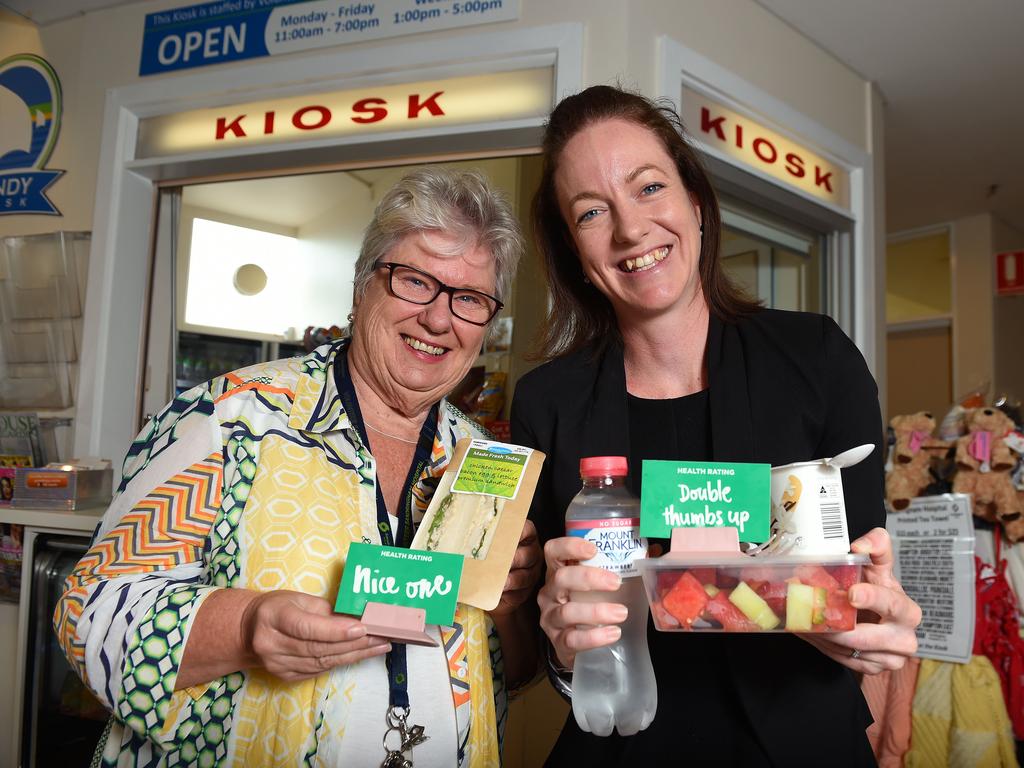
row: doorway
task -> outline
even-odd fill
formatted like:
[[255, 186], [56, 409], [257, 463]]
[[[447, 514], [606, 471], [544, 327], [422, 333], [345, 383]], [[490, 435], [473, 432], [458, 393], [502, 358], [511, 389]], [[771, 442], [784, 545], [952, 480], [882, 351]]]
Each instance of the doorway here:
[[[352, 277], [364, 230], [383, 194], [404, 175], [425, 163], [224, 181], [164, 185], [161, 189], [148, 326], [140, 416], [142, 422], [183, 391], [229, 371], [268, 360], [301, 355], [343, 334], [352, 305]], [[508, 301], [497, 319], [498, 333], [490, 334], [463, 386], [456, 389], [457, 405], [471, 415], [485, 416], [486, 426], [507, 439], [508, 409], [515, 381], [533, 365], [525, 356], [547, 309], [547, 295], [538, 260], [529, 252], [524, 255]], [[529, 203], [539, 181], [540, 159], [536, 154], [449, 162], [445, 167], [480, 171], [509, 201], [527, 236]], [[496, 387], [504, 394], [500, 408], [489, 398], [485, 414], [473, 399], [486, 377], [492, 396]]]

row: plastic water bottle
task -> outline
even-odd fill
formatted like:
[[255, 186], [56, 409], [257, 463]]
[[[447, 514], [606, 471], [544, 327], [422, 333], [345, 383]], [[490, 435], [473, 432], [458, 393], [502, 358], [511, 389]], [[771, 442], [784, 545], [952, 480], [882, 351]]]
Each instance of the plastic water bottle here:
[[615, 644], [581, 652], [575, 656], [572, 685], [572, 705], [575, 718], [581, 730], [608, 737], [614, 728], [625, 737], [646, 728], [653, 721], [657, 707], [657, 685], [647, 645], [647, 621], [649, 609], [643, 584], [634, 562], [646, 556], [646, 543], [639, 535], [639, 501], [625, 486], [628, 465], [625, 457], [589, 457], [581, 459], [580, 468], [583, 487], [570, 503], [566, 515], [567, 535], [585, 538], [597, 545], [597, 556], [581, 564], [609, 569], [623, 577], [618, 591], [573, 593], [571, 599], [583, 602], [611, 602], [625, 604], [629, 616], [620, 626], [623, 633]]

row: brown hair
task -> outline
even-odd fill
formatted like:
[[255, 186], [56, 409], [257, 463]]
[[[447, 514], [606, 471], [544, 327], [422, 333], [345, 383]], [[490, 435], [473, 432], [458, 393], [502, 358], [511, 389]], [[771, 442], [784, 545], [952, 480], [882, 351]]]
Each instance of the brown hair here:
[[747, 297], [723, 273], [719, 259], [721, 223], [717, 198], [698, 154], [688, 142], [681, 120], [672, 107], [614, 87], [598, 85], [563, 99], [552, 112], [546, 126], [543, 141], [543, 171], [540, 186], [533, 199], [532, 214], [535, 236], [552, 297], [552, 310], [540, 331], [537, 345], [539, 358], [551, 358], [570, 353], [592, 342], [600, 349], [611, 340], [621, 338], [613, 308], [609, 300], [592, 285], [585, 282], [572, 237], [561, 215], [555, 188], [558, 161], [565, 146], [577, 133], [593, 123], [610, 119], [622, 119], [647, 128], [658, 138], [674, 162], [684, 185], [699, 201], [703, 231], [699, 267], [702, 289], [710, 311], [722, 320], [730, 321], [761, 306]]

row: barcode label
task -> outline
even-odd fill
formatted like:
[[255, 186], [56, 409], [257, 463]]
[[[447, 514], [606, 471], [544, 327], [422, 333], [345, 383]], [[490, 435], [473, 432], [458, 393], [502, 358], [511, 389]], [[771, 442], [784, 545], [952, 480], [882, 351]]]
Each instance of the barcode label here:
[[823, 537], [825, 539], [841, 539], [845, 537], [845, 528], [841, 506], [837, 503], [827, 502], [821, 502], [820, 507]]

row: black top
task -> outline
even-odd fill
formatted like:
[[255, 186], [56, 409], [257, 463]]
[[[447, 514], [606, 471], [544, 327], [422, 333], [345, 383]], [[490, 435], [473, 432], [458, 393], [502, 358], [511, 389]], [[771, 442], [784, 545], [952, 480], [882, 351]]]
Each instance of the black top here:
[[630, 487], [638, 496], [641, 486], [639, 470], [643, 459], [658, 460], [705, 461], [711, 458], [711, 433], [709, 425], [709, 394], [707, 389], [691, 395], [664, 400], [641, 398], [628, 393], [627, 400], [630, 434], [636, 436], [630, 443], [631, 452], [628, 457], [630, 470]]
[[[702, 456], [713, 460], [781, 464], [830, 456], [862, 443], [883, 444], [877, 390], [859, 351], [831, 319], [817, 315], [763, 310], [730, 325], [711, 318], [708, 342], [707, 436], [695, 446], [686, 434], [673, 446], [645, 444], [652, 431], [633, 422], [636, 409], [648, 404], [627, 397], [621, 347], [612, 345], [599, 355], [588, 349], [557, 359], [529, 373], [518, 382], [512, 407], [512, 442], [535, 447], [547, 454], [531, 512], [543, 540], [563, 534], [565, 508], [579, 487], [578, 464], [583, 455], [626, 455], [634, 465], [650, 449], [683, 451], [665, 458], [684, 459], [703, 446]], [[864, 730], [872, 720], [854, 675], [804, 641], [788, 634], [651, 633], [649, 637], [659, 688], [659, 711], [650, 728], [634, 737], [598, 739], [579, 732], [571, 715], [549, 763], [621, 766], [680, 760], [697, 765], [863, 766], [875, 764]], [[882, 452], [879, 448], [861, 464], [842, 471], [851, 538], [884, 523]]]

